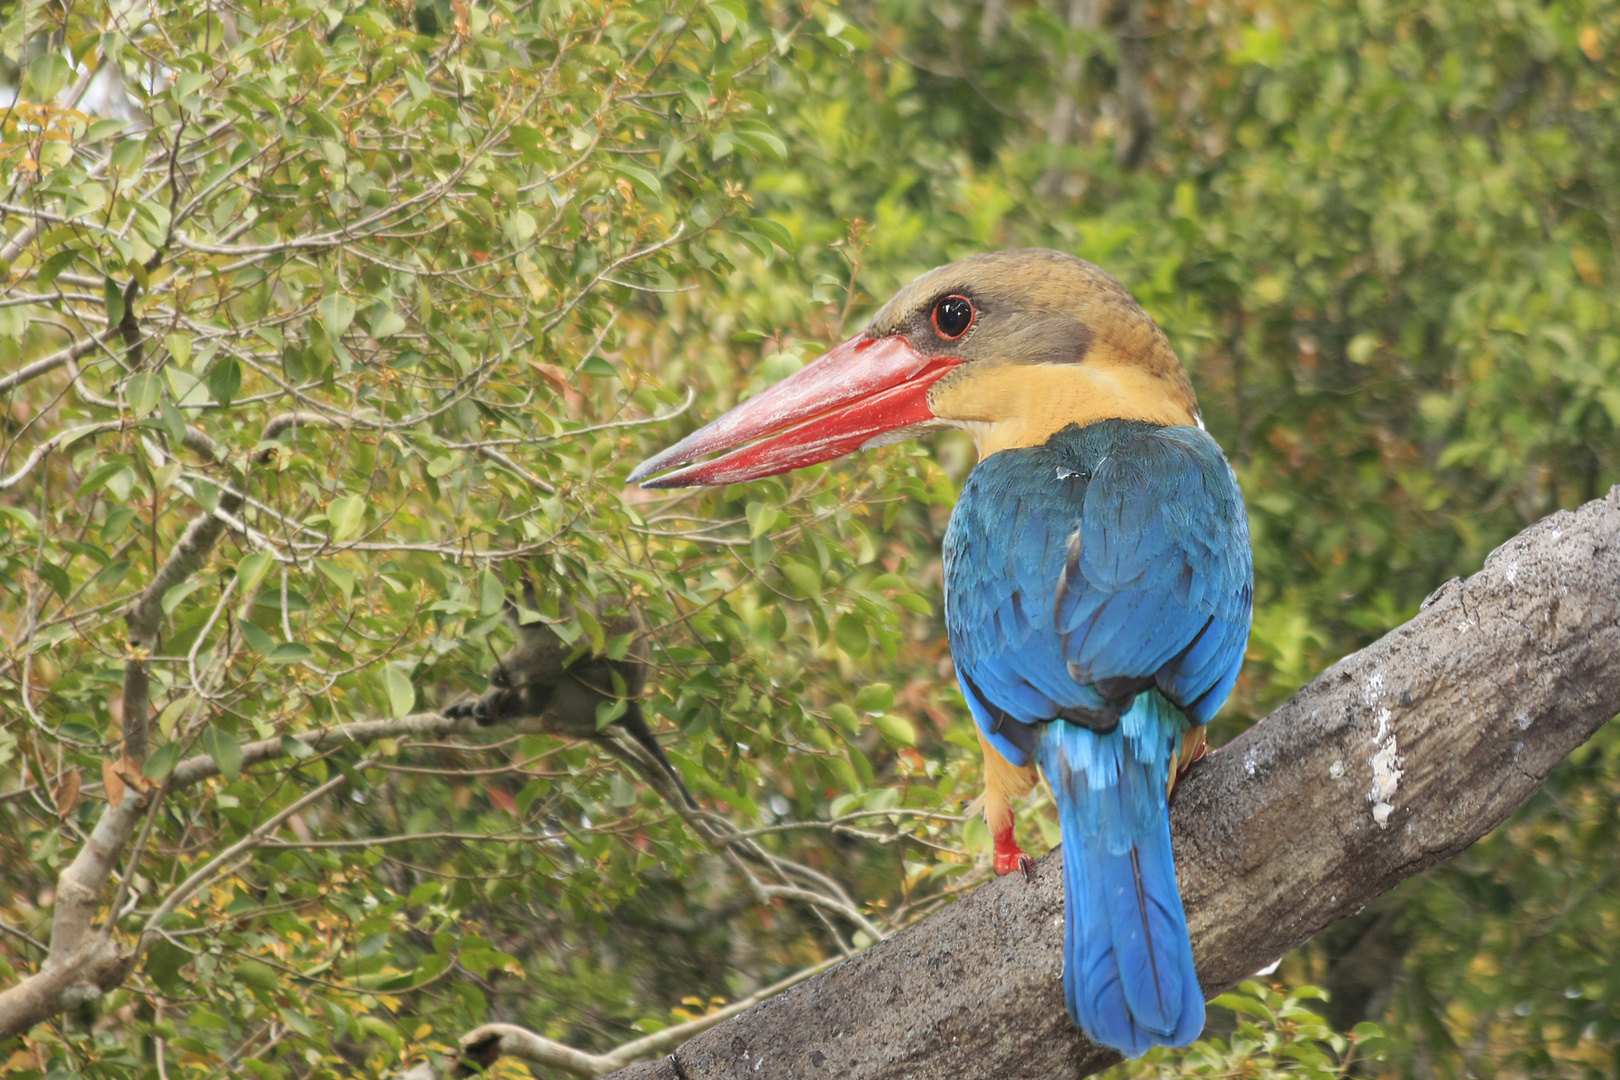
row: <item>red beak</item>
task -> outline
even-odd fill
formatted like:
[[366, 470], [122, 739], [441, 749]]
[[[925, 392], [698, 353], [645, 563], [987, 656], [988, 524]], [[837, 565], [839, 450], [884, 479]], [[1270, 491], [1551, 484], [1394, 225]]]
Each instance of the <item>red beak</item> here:
[[[766, 477], [838, 457], [878, 441], [881, 436], [935, 421], [926, 399], [931, 385], [961, 361], [952, 357], [924, 357], [899, 335], [880, 338], [856, 336], [636, 468], [628, 478], [646, 488], [717, 485]], [[698, 460], [719, 451], [730, 451], [710, 460]]]

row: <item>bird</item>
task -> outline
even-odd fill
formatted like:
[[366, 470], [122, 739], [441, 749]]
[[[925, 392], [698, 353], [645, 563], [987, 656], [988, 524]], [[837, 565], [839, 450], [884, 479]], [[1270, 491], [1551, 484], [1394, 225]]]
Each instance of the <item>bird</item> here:
[[1029, 248], [977, 254], [929, 271], [897, 291], [860, 333], [638, 466], [628, 479], [651, 488], [728, 484], [761, 478], [945, 428], [964, 429], [976, 445], [979, 459], [963, 483], [943, 541], [945, 620], [952, 661], [985, 758], [984, 811], [1001, 874], [1031, 867], [1013, 831], [1013, 804], [1045, 776], [1059, 816], [1065, 901], [1063, 985], [1067, 1013], [1092, 1041], [1134, 1058], [1154, 1046], [1185, 1046], [1202, 1033], [1205, 1011], [1173, 860], [1168, 805], [1176, 780], [1205, 749], [1204, 730], [1236, 683], [1249, 636], [1254, 578], [1246, 512], [1234, 471], [1204, 424], [1190, 379], [1161, 328], [1112, 275], [1073, 254]]

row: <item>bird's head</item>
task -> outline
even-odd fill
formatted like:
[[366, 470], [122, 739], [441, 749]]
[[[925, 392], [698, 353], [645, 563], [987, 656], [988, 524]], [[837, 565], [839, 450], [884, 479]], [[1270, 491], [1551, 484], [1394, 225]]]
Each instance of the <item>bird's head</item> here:
[[629, 478], [651, 488], [723, 484], [769, 476], [944, 427], [965, 428], [975, 440], [981, 457], [1006, 448], [1038, 445], [1068, 424], [1113, 418], [1144, 420], [1169, 425], [1200, 423], [1191, 383], [1161, 330], [1114, 278], [1088, 262], [1052, 250], [1024, 249], [974, 256], [930, 271], [900, 290], [857, 335], [639, 466]]

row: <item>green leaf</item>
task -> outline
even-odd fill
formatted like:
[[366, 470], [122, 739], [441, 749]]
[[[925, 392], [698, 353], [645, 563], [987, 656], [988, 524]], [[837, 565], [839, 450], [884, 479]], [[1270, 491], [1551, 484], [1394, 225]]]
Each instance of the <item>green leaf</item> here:
[[152, 372], [140, 372], [130, 377], [125, 386], [125, 398], [132, 411], [138, 416], [145, 416], [158, 403], [163, 383], [159, 375]]
[[818, 570], [807, 564], [796, 561], [789, 561], [784, 559], [780, 565], [781, 572], [787, 580], [798, 598], [806, 600], [814, 600], [819, 598], [821, 591], [821, 575]]
[[526, 244], [535, 234], [537, 230], [537, 224], [532, 214], [522, 208], [513, 210], [507, 219], [507, 228], [508, 234], [515, 244], [520, 245]]
[[840, 647], [853, 658], [858, 659], [866, 654], [870, 646], [870, 638], [865, 620], [853, 613], [846, 613], [839, 616], [834, 625], [834, 637]]
[[160, 397], [158, 404], [160, 417], [164, 430], [168, 434], [172, 446], [178, 448], [184, 441], [187, 425], [184, 415], [178, 407], [166, 397]]
[[24, 86], [25, 95], [28, 99], [38, 103], [52, 102], [73, 77], [73, 69], [67, 59], [58, 51], [50, 50], [35, 58], [28, 66]]
[[661, 184], [657, 175], [650, 170], [637, 166], [626, 164], [621, 164], [616, 167], [616, 171], [629, 178], [654, 198], [661, 198], [663, 193]]
[[748, 136], [757, 141], [763, 143], [778, 161], [785, 161], [787, 157], [787, 147], [781, 138], [768, 131], [755, 129], [747, 132]]
[[746, 514], [750, 527], [750, 539], [757, 538], [772, 529], [780, 515], [778, 511], [759, 501], [753, 501], [747, 505]]
[[606, 648], [605, 634], [601, 625], [592, 613], [580, 606], [575, 612], [576, 621], [590, 641], [593, 653], [600, 653]]
[[385, 688], [389, 698], [392, 715], [396, 718], [404, 717], [410, 713], [416, 702], [416, 691], [410, 679], [396, 667], [390, 664], [382, 668]]
[[149, 754], [143, 766], [143, 774], [149, 779], [160, 782], [170, 774], [179, 760], [180, 746], [179, 742], [171, 742], [158, 747]]
[[[8, 518], [17, 522], [25, 532], [33, 533], [38, 531], [39, 526], [38, 519], [24, 508], [0, 505], [0, 517]], [[108, 517], [110, 523], [113, 515], [124, 511], [114, 510]], [[128, 510], [129, 515], [133, 517], [134, 511]], [[104, 536], [104, 540], [108, 538]]]
[[104, 463], [91, 470], [79, 484], [75, 494], [79, 498], [92, 494], [107, 486], [113, 477], [126, 471], [133, 473], [127, 464], [117, 461]]
[[244, 642], [255, 652], [267, 657], [273, 652], [277, 644], [276, 640], [263, 630], [254, 624], [244, 619], [238, 619], [237, 626]]
[[129, 559], [123, 559], [112, 563], [101, 570], [96, 576], [93, 583], [95, 588], [106, 590], [114, 588], [123, 581], [134, 563]]
[[616, 700], [599, 702], [595, 710], [596, 730], [601, 731], [610, 724], [623, 717], [628, 710], [628, 702], [625, 698]]
[[829, 718], [848, 735], [858, 735], [861, 729], [861, 722], [855, 711], [845, 703], [835, 703], [828, 708]]
[[110, 277], [104, 277], [103, 285], [104, 301], [108, 326], [117, 327], [122, 323], [125, 312], [125, 301], [123, 291], [114, 279]]
[[1244, 994], [1229, 992], [1211, 999], [1210, 1004], [1255, 1017], [1267, 1023], [1272, 1022], [1272, 1013], [1266, 1006], [1254, 998]]
[[862, 712], [875, 713], [885, 713], [893, 707], [894, 691], [891, 684], [880, 682], [865, 685], [857, 692], [855, 707]]
[[48, 560], [40, 559], [37, 567], [39, 575], [59, 597], [66, 599], [72, 591], [72, 581], [65, 569]]
[[305, 662], [313, 657], [313, 651], [307, 646], [301, 643], [293, 642], [284, 642], [277, 645], [271, 652], [267, 658], [272, 665], [284, 665]]
[[316, 307], [322, 323], [328, 334], [334, 341], [342, 336], [353, 322], [357, 310], [354, 301], [347, 296], [340, 294], [329, 294], [322, 297]]
[[436, 479], [440, 479], [447, 475], [462, 464], [464, 457], [460, 452], [455, 452], [434, 459], [428, 463], [426, 470], [429, 475]]
[[405, 330], [407, 325], [405, 319], [397, 311], [389, 310], [379, 318], [373, 320], [371, 326], [371, 336], [378, 340], [383, 340], [391, 337]]
[[237, 565], [238, 584], [237, 589], [240, 595], [251, 595], [258, 586], [275, 560], [273, 554], [268, 551], [253, 552], [242, 558]]
[[916, 731], [912, 724], [903, 718], [890, 714], [885, 714], [872, 718], [871, 725], [892, 745], [914, 747], [917, 743]]
[[196, 703], [195, 695], [187, 695], [177, 696], [165, 706], [158, 720], [158, 729], [165, 739], [172, 739], [177, 726], [182, 718]]
[[35, 286], [37, 293], [44, 294], [52, 292], [56, 277], [79, 259], [81, 252], [76, 248], [67, 248], [51, 254], [41, 265], [36, 278]]
[[203, 731], [202, 742], [204, 751], [212, 757], [219, 768], [222, 775], [229, 781], [234, 781], [239, 778], [243, 762], [243, 753], [240, 745], [231, 733], [212, 725]]
[[237, 981], [250, 988], [265, 993], [273, 993], [279, 989], [280, 980], [277, 971], [261, 961], [249, 958], [241, 961], [236, 965], [234, 974]]
[[[288, 1008], [278, 1009], [279, 1014], [288, 1027], [307, 1039], [315, 1038], [316, 1030], [314, 1025], [307, 1016], [296, 1010]], [[341, 18], [342, 13], [340, 9], [335, 12]]]
[[351, 601], [358, 582], [359, 574], [351, 568], [330, 560], [319, 558], [315, 560], [317, 568], [325, 578], [339, 589], [346, 601]]
[[757, 217], [748, 219], [747, 224], [749, 228], [779, 245], [789, 252], [794, 252], [796, 245], [793, 236], [787, 229], [778, 223], [768, 218]]
[[135, 518], [136, 512], [134, 508], [128, 507], [120, 507], [109, 510], [107, 516], [100, 529], [100, 538], [103, 542], [110, 543], [116, 541], [124, 535]]
[[339, 542], [349, 539], [359, 532], [365, 521], [365, 500], [360, 496], [345, 496], [333, 500], [327, 507], [327, 518], [332, 530], [333, 540]]
[[480, 588], [479, 615], [486, 617], [502, 611], [506, 603], [505, 585], [500, 576], [490, 569], [486, 569], [480, 573]]
[[192, 342], [190, 336], [180, 333], [172, 333], [164, 336], [164, 344], [174, 361], [182, 367], [189, 367], [192, 349], [191, 348]]
[[180, 969], [192, 960], [192, 956], [185, 948], [172, 943], [166, 938], [158, 936], [147, 949], [144, 961], [144, 970], [165, 995], [177, 998], [186, 994], [187, 984], [180, 976]]
[[240, 365], [234, 357], [228, 355], [218, 359], [212, 366], [207, 377], [207, 384], [212, 400], [222, 406], [228, 407], [235, 398], [240, 389], [242, 381], [242, 374]]

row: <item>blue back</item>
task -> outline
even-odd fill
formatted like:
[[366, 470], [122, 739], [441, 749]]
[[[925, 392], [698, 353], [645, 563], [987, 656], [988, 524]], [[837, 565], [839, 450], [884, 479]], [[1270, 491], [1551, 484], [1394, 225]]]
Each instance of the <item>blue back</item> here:
[[1068, 1012], [1093, 1040], [1135, 1057], [1153, 1045], [1185, 1045], [1202, 1031], [1204, 1012], [1171, 854], [1166, 788], [1186, 730], [1213, 717], [1234, 684], [1247, 641], [1252, 603], [1252, 563], [1241, 493], [1218, 445], [1202, 429], [1112, 420], [1062, 430], [1043, 446], [1001, 451], [983, 460], [970, 475], [951, 519], [944, 545], [946, 616], [951, 648], [965, 698], [980, 729], [1003, 756], [1018, 766], [1037, 758], [1057, 800], [1063, 837], [1066, 900], [1065, 993]]
[[952, 655], [974, 718], [996, 748], [1015, 765], [1029, 763], [1042, 724], [1069, 709], [1102, 715], [1128, 709], [1132, 687], [1155, 685], [1196, 725], [1215, 715], [1235, 682], [1248, 637], [1252, 600], [1252, 566], [1245, 510], [1232, 472], [1215, 441], [1202, 429], [1108, 420], [1064, 429], [1042, 446], [1000, 451], [979, 463], [968, 478], [947, 529], [943, 550], [946, 618]]

